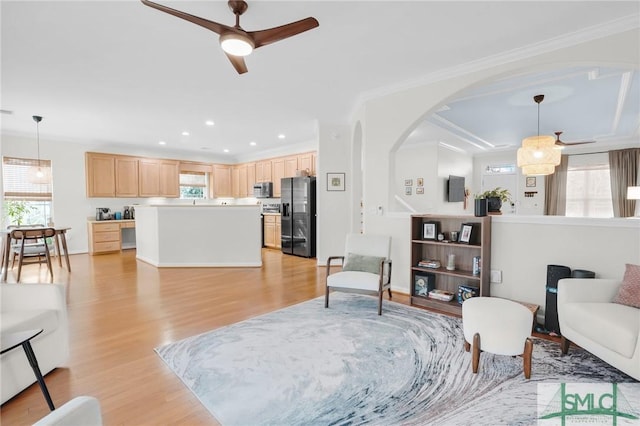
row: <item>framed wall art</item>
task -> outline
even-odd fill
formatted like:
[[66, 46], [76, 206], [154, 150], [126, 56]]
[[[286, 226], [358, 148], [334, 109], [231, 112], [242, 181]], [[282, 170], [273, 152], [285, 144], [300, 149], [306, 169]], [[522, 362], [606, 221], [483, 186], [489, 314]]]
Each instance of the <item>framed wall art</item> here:
[[327, 173], [327, 191], [345, 191], [345, 173]]

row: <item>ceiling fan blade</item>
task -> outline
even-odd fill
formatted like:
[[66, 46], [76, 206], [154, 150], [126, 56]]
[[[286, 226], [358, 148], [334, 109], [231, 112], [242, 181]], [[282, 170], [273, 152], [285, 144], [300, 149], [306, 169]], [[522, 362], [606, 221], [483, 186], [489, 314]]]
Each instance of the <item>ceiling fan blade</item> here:
[[274, 28], [246, 33], [254, 40], [255, 48], [267, 45], [301, 33], [310, 30], [319, 26], [318, 22], [314, 17], [309, 17], [304, 19]]
[[586, 144], [594, 143], [597, 141], [588, 141], [576, 142], [568, 143], [558, 140], [556, 140], [556, 145], [565, 146], [579, 145]]
[[238, 74], [242, 74], [247, 72], [248, 70], [245, 62], [243, 57], [241, 56], [237, 56], [231, 55], [225, 52], [226, 55], [238, 73]]
[[229, 31], [234, 32], [238, 31], [234, 27], [230, 27], [219, 23], [202, 18], [165, 6], [146, 0], [141, 0], [142, 3], [148, 6], [196, 24], [212, 31], [220, 35], [224, 32]]

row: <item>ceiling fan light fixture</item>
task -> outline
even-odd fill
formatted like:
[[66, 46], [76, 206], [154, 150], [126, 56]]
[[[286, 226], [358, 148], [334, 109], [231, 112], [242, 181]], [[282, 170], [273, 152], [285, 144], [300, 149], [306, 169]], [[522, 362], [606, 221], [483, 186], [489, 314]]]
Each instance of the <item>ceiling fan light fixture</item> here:
[[234, 33], [227, 33], [220, 36], [220, 44], [222, 48], [227, 54], [235, 56], [239, 56], [243, 57], [251, 54], [255, 47], [254, 43], [252, 39], [242, 34]]

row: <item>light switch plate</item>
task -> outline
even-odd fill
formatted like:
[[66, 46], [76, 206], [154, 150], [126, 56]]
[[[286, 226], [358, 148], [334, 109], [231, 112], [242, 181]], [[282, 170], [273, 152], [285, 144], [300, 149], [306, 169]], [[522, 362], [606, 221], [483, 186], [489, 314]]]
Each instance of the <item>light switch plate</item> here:
[[493, 283], [501, 283], [502, 281], [502, 271], [500, 270], [491, 270], [490, 275], [490, 282]]

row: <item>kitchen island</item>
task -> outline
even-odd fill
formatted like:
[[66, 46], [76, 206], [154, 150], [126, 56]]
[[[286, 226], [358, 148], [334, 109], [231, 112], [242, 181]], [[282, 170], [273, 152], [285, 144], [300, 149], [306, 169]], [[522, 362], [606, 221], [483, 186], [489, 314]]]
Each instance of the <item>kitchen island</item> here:
[[262, 267], [261, 252], [261, 230], [260, 207], [256, 205], [136, 205], [136, 231], [137, 259], [158, 267]]

